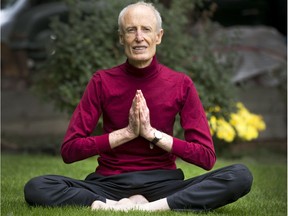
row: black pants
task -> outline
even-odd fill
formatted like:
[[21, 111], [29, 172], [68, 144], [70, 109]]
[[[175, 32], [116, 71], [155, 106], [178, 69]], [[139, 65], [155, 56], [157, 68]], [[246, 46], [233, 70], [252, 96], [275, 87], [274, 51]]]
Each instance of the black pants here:
[[24, 192], [26, 201], [31, 205], [57, 206], [68, 205], [75, 205], [90, 206], [94, 200], [100, 200], [106, 203], [106, 199], [118, 200], [129, 197], [136, 194], [141, 194], [150, 202], [166, 197], [170, 208], [173, 210], [211, 210], [225, 205], [235, 201], [249, 192], [252, 184], [253, 178], [250, 172], [246, 166], [240, 164], [236, 164], [216, 170], [200, 176], [185, 180], [183, 173], [180, 169], [174, 170], [165, 170], [143, 171], [128, 173], [106, 177], [93, 173], [87, 176], [85, 180], [78, 180], [62, 176], [52, 175], [48, 175], [37, 177], [32, 179], [25, 185]]

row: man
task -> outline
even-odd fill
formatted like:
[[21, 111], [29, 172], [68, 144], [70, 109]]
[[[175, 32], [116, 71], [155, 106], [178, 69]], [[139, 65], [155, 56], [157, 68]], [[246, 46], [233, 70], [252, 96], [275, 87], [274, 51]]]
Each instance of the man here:
[[[25, 197], [27, 202], [32, 205], [56, 206], [67, 205], [77, 205], [90, 206], [94, 210], [102, 209], [107, 210], [129, 210], [134, 209], [146, 211], [175, 210], [211, 210], [235, 201], [249, 192], [252, 184], [252, 175], [244, 165], [233, 165], [190, 179], [184, 180], [183, 172], [176, 168], [175, 159], [179, 157], [185, 161], [208, 170], [212, 169], [216, 159], [212, 140], [203, 108], [192, 80], [183, 73], [176, 72], [160, 64], [155, 57], [157, 45], [161, 43], [163, 32], [160, 14], [151, 4], [140, 2], [128, 6], [121, 11], [118, 22], [120, 42], [123, 46], [128, 60], [123, 64], [113, 68], [96, 72], [91, 79], [72, 117], [62, 145], [61, 152], [64, 162], [70, 163], [88, 158], [99, 154], [96, 171], [87, 176], [85, 180], [77, 180], [62, 176], [49, 175], [37, 177], [29, 181], [25, 187]], [[181, 124], [185, 133], [185, 141], [173, 137], [173, 128], [175, 117], [179, 112], [181, 119]], [[103, 117], [103, 135], [91, 136], [101, 114]]]

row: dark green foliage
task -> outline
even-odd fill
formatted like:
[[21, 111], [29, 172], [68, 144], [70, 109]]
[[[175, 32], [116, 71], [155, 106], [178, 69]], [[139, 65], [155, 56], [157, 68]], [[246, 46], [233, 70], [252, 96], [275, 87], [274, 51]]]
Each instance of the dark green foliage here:
[[[95, 71], [99, 69], [109, 68], [124, 62], [126, 58], [122, 49], [118, 41], [118, 15], [121, 9], [128, 4], [136, 1], [126, 0], [116, 1], [112, 0], [106, 1], [102, 0], [88, 1], [66, 0], [67, 4], [70, 8], [69, 23], [62, 23], [58, 19], [54, 19], [51, 26], [56, 38], [52, 48], [55, 52], [47, 60], [37, 75], [35, 84], [38, 93], [43, 97], [55, 103], [55, 107], [63, 111], [70, 113], [74, 110], [81, 97], [87, 83]], [[188, 74], [194, 80], [206, 111], [210, 107], [218, 105], [229, 110], [231, 99], [231, 93], [232, 86], [227, 75], [231, 74], [231, 66], [226, 64], [220, 64], [215, 56], [212, 52], [209, 39], [209, 27], [197, 36], [190, 34], [192, 28], [191, 19], [188, 15], [192, 13], [196, 5], [198, 5], [202, 2], [198, 0], [185, 0], [179, 1], [173, 0], [167, 9], [157, 1], [153, 1], [155, 5], [159, 10], [162, 16], [163, 20], [164, 35], [163, 40], [157, 51], [157, 55], [160, 62], [171, 68]]]
[[[198, 90], [201, 100], [208, 114], [219, 115], [228, 118], [229, 115], [234, 107], [235, 86], [230, 82], [233, 71], [233, 53], [228, 54], [223, 51], [230, 44], [224, 39], [221, 41], [216, 41], [216, 39], [210, 37], [213, 33], [213, 24], [208, 21], [202, 30], [195, 36], [193, 46], [192, 55], [190, 55], [190, 62], [187, 66], [189, 75], [194, 81]], [[221, 108], [220, 112], [215, 113], [210, 109], [216, 106]]]

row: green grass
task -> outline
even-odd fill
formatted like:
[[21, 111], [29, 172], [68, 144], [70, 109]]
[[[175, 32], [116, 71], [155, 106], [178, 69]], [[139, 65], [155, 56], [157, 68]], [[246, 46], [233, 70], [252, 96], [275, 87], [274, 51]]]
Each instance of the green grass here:
[[[80, 179], [85, 178], [88, 173], [93, 172], [96, 164], [95, 157], [88, 160], [68, 165], [63, 163], [60, 157], [44, 155], [2, 153], [1, 164], [1, 215], [4, 216], [34, 216], [62, 216], [67, 215], [71, 216], [98, 215], [112, 216], [129, 215], [137, 216], [154, 215], [169, 216], [192, 215], [203, 215], [212, 216], [217, 215], [226, 216], [249, 216], [253, 215], [266, 216], [274, 216], [287, 215], [287, 190], [286, 185], [287, 183], [286, 154], [277, 154], [265, 151], [260, 154], [248, 154], [240, 159], [228, 160], [219, 158], [214, 169], [235, 163], [244, 163], [250, 168], [254, 176], [254, 181], [252, 189], [248, 195], [234, 203], [208, 213], [178, 212], [160, 212], [156, 213], [140, 212], [131, 212], [127, 213], [121, 212], [106, 212], [102, 211], [96, 212], [91, 212], [90, 208], [80, 207], [46, 208], [42, 207], [30, 207], [25, 203], [23, 195], [23, 186], [29, 179], [38, 175], [49, 174], [58, 174]], [[183, 169], [187, 177], [191, 177], [206, 172], [201, 169], [186, 163], [182, 161], [178, 161], [178, 166]]]

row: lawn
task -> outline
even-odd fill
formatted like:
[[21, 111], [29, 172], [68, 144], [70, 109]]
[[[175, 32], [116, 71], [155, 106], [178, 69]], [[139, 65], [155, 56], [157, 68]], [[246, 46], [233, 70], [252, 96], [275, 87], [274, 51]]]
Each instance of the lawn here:
[[[129, 212], [128, 214], [123, 212], [106, 212], [102, 211], [96, 212], [91, 212], [89, 208], [81, 207], [50, 208], [36, 207], [29, 207], [25, 202], [23, 196], [23, 186], [32, 177], [45, 174], [59, 174], [81, 179], [85, 178], [88, 173], [93, 172], [95, 165], [95, 158], [69, 165], [63, 163], [61, 158], [57, 156], [24, 153], [20, 154], [15, 154], [2, 152], [1, 161], [1, 216], [20, 216], [24, 215], [47, 216], [60, 216], [105, 215], [113, 216], [128, 215], [138, 216], [151, 215], [171, 216], [190, 215], [200, 215], [192, 212], [160, 212], [156, 213], [140, 212]], [[219, 215], [223, 216], [227, 215], [232, 216], [250, 216], [254, 215], [265, 216], [287, 216], [287, 172], [286, 153], [278, 154], [269, 151], [261, 150], [257, 154], [253, 153], [237, 159], [218, 159], [214, 169], [235, 163], [244, 163], [250, 168], [254, 176], [254, 182], [251, 192], [245, 197], [232, 204], [226, 206], [209, 213], [200, 213], [209, 216]], [[196, 167], [179, 160], [177, 163], [183, 170], [187, 178], [204, 173], [205, 171]]]

